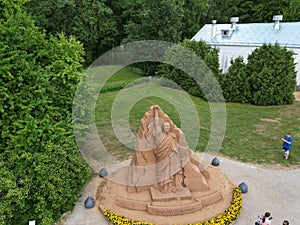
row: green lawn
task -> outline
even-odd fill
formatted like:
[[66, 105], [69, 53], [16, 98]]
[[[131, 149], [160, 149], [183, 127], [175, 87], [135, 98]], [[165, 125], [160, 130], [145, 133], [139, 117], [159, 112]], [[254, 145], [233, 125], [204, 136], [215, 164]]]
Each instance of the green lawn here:
[[108, 81], [109, 84], [111, 84], [124, 83], [122, 82], [128, 83], [140, 78], [141, 78], [141, 71], [128, 68], [123, 68], [111, 77]]
[[[265, 107], [250, 105], [246, 105], [234, 103], [226, 103], [226, 116], [227, 120], [224, 140], [219, 153], [236, 160], [247, 162], [252, 162], [260, 164], [281, 164], [286, 166], [299, 164], [300, 160], [298, 125], [299, 120], [300, 102], [296, 102], [292, 105], [276, 106]], [[189, 95], [190, 102], [182, 98], [184, 92], [161, 87], [154, 82], [152, 84], [146, 83], [135, 87], [113, 92], [103, 93], [99, 94], [96, 111], [96, 123], [100, 137], [105, 146], [114, 156], [120, 160], [128, 159], [132, 156], [133, 150], [120, 143], [114, 134], [111, 121], [112, 106], [115, 106], [117, 99], [122, 99], [121, 103], [125, 109], [132, 99], [139, 97], [142, 99], [133, 104], [129, 111], [129, 123], [132, 134], [136, 133], [140, 125], [139, 121], [151, 105], [158, 104], [177, 126], [181, 127], [181, 118], [185, 117], [185, 123], [194, 123], [199, 130], [200, 134], [199, 139], [197, 139], [197, 131], [192, 126], [185, 128], [185, 133], [188, 143], [197, 143], [193, 149], [197, 151], [205, 151], [209, 139], [211, 126], [211, 116], [209, 104], [207, 102]], [[294, 139], [293, 147], [288, 161], [282, 160], [281, 143], [281, 139], [286, 132], [290, 132]], [[199, 122], [195, 121], [189, 121], [188, 115], [180, 116], [180, 111], [188, 112], [189, 108], [195, 105], [199, 116]], [[127, 70], [124, 75], [116, 74], [108, 82], [127, 82], [126, 77], [130, 70]], [[165, 94], [170, 97], [152, 97], [150, 93], [155, 93], [155, 96]], [[143, 98], [142, 93], [149, 91], [148, 97]], [[121, 116], [123, 110], [119, 110]], [[195, 119], [192, 115], [190, 120]], [[176, 111], [176, 106], [179, 111]]]

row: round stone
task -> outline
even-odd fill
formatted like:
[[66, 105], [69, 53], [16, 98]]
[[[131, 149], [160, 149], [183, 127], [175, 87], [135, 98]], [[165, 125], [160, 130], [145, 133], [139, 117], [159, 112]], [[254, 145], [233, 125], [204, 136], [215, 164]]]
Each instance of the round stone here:
[[238, 187], [241, 189], [242, 193], [247, 193], [248, 191], [248, 187], [246, 183], [245, 182], [241, 182], [243, 183], [240, 183]]
[[220, 162], [218, 158], [216, 157], [212, 160], [211, 164], [214, 166], [219, 166], [220, 164]]
[[94, 198], [93, 198], [89, 196], [85, 201], [84, 205], [85, 203], [85, 208], [88, 208], [89, 209], [94, 207], [95, 206], [95, 202]]
[[108, 175], [108, 171], [103, 167], [103, 169], [102, 167], [99, 173], [99, 177], [103, 177], [102, 178], [107, 176]]

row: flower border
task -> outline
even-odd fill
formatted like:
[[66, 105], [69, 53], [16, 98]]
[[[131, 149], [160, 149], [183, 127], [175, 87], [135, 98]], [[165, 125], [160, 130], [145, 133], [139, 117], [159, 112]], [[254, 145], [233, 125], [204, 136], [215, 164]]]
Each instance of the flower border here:
[[[229, 225], [233, 223], [238, 217], [242, 209], [242, 192], [240, 188], [236, 186], [233, 190], [233, 197], [231, 203], [231, 204], [227, 210], [223, 213], [214, 218], [207, 220], [203, 222], [198, 222], [194, 224], [190, 223], [186, 225]], [[135, 221], [132, 219], [127, 218], [123, 216], [121, 216], [107, 209], [102, 212], [108, 221], [115, 225], [155, 225], [151, 223]]]

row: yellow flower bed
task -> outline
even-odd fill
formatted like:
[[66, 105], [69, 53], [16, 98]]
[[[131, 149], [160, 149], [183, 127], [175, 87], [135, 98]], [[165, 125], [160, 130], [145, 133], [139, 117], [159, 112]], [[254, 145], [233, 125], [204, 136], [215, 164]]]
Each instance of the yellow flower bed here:
[[[237, 219], [241, 211], [242, 207], [242, 196], [240, 188], [236, 187], [235, 187], [233, 191], [233, 198], [230, 207], [223, 213], [214, 218], [211, 219], [203, 222], [199, 222], [194, 224], [186, 224], [189, 225], [229, 225]], [[135, 221], [119, 215], [109, 210], [104, 210], [104, 215], [108, 221], [113, 223], [115, 225], [155, 225], [151, 223]]]

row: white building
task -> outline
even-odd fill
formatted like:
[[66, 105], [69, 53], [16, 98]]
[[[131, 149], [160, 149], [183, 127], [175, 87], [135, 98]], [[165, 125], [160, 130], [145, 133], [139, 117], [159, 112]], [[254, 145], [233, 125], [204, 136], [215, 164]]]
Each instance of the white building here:
[[282, 18], [281, 14], [273, 17], [274, 23], [250, 23], [238, 24], [239, 17], [233, 17], [231, 19], [230, 24], [217, 24], [214, 19], [211, 24], [205, 24], [192, 39], [198, 41], [202, 40], [212, 46], [219, 48], [219, 60], [222, 72], [226, 73], [229, 67], [231, 58], [236, 58], [239, 56], [243, 56], [245, 63], [248, 56], [254, 49], [263, 45], [264, 43], [269, 44], [275, 44], [276, 42], [294, 52], [294, 57], [296, 65], [297, 77], [297, 85], [300, 86], [300, 22], [281, 22]]

